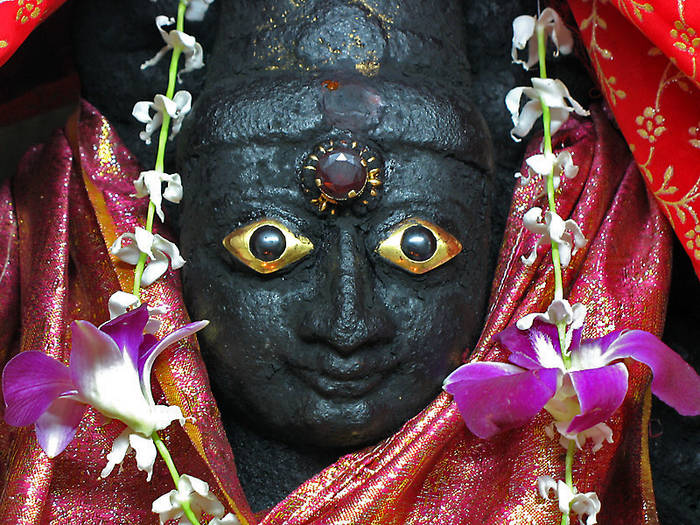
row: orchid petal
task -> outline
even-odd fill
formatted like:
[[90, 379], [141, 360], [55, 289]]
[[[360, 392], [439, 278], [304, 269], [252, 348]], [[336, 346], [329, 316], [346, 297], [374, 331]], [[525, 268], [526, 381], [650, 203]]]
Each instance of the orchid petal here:
[[155, 94], [153, 103], [155, 110], [162, 114], [166, 113], [172, 118], [177, 117], [178, 107], [177, 103], [173, 100], [164, 95], [160, 94]]
[[153, 441], [150, 437], [144, 437], [136, 433], [131, 433], [129, 436], [129, 445], [135, 451], [137, 468], [147, 474], [147, 481], [151, 480], [153, 469], [157, 454], [156, 448]]
[[151, 371], [154, 362], [161, 352], [174, 343], [195, 333], [208, 325], [209, 321], [204, 320], [187, 324], [183, 327], [169, 334], [139, 357], [138, 368], [144, 394], [151, 403], [154, 404], [151, 391], [150, 382]]
[[142, 286], [147, 287], [149, 286], [163, 275], [167, 271], [170, 264], [168, 258], [161, 252], [155, 252], [155, 259], [149, 262], [143, 272], [141, 282]]
[[181, 508], [173, 501], [177, 496], [177, 490], [172, 490], [169, 492], [162, 495], [153, 501], [151, 511], [154, 513], [159, 515], [160, 523], [163, 524], [171, 520], [176, 519], [183, 515]]
[[110, 315], [110, 319], [113, 319], [125, 313], [134, 307], [138, 306], [140, 303], [139, 298], [134, 295], [133, 294], [121, 291], [117, 291], [109, 297], [108, 308]]
[[518, 50], [523, 50], [533, 36], [534, 34], [536, 19], [532, 16], [522, 15], [515, 18], [512, 23], [513, 29], [512, 49], [511, 52], [513, 63], [522, 64], [524, 69], [526, 70], [533, 64], [523, 61], [518, 58]]
[[179, 115], [183, 115], [189, 112], [191, 108], [192, 96], [187, 90], [180, 90], [174, 94], [173, 99], [172, 99], [177, 108]]
[[28, 351], [19, 354], [10, 360], [5, 367], [2, 376], [2, 386], [4, 401], [6, 405], [5, 414], [5, 421], [12, 426], [24, 426], [34, 423], [50, 406], [60, 396], [76, 392], [76, 387], [72, 381], [68, 367], [59, 361], [37, 351]]
[[533, 207], [523, 214], [523, 224], [527, 230], [533, 233], [538, 234], [547, 234], [547, 226], [542, 223], [540, 219], [542, 215], [542, 209], [538, 207]]
[[557, 483], [552, 477], [548, 476], [539, 476], [536, 481], [539, 494], [544, 499], [550, 500], [550, 492], [553, 491], [555, 492], [555, 498], [557, 493]]
[[558, 52], [565, 54], [570, 54], [573, 49], [574, 40], [571, 31], [566, 27], [558, 13], [553, 9], [548, 7], [543, 10], [539, 17], [539, 22], [547, 27], [547, 31], [550, 35], [552, 40], [556, 47]]
[[550, 119], [551, 121], [550, 126], [552, 135], [555, 134], [568, 119], [570, 115], [570, 111], [567, 108], [553, 107], [550, 110]]
[[179, 406], [173, 405], [156, 405], [152, 407], [152, 417], [155, 430], [162, 430], [166, 428], [174, 421], [178, 421], [182, 427], [186, 421]]
[[80, 422], [87, 409], [87, 405], [78, 402], [70, 398], [57, 398], [50, 406], [36, 421], [35, 430], [39, 444], [49, 458], [53, 458], [62, 452], [74, 437]]
[[630, 357], [649, 366], [653, 374], [651, 390], [657, 397], [683, 415], [700, 415], [700, 376], [680, 356], [651, 333], [638, 330], [630, 330], [623, 332], [613, 340], [601, 357], [607, 362], [626, 357]]
[[135, 196], [141, 198], [147, 196], [154, 206], [157, 214], [161, 221], [164, 221], [164, 216], [161, 205], [162, 205], [162, 200], [161, 183], [165, 174], [161, 172], [153, 170], [140, 172], [139, 178], [133, 183], [136, 190]]
[[583, 494], [576, 494], [572, 499], [570, 503], [570, 510], [574, 512], [579, 516], [581, 525], [583, 522], [583, 516], [586, 515], [585, 525], [593, 525], [597, 524], [597, 514], [601, 509], [601, 503], [595, 492], [591, 492]]
[[543, 369], [532, 371], [524, 371], [517, 367], [503, 363], [482, 362], [465, 364], [452, 375], [457, 374], [458, 380], [446, 380], [444, 389], [452, 395], [469, 430], [480, 438], [488, 438], [501, 431], [523, 425], [538, 413], [555, 392], [559, 371], [555, 369]]
[[122, 243], [127, 239], [132, 241], [136, 240], [134, 234], [129, 232], [121, 235], [116, 239], [110, 248], [110, 252], [118, 258], [126, 263], [134, 265], [138, 263], [141, 253], [137, 247], [133, 244], [122, 247]]
[[73, 381], [85, 401], [108, 417], [121, 420], [133, 429], [146, 435], [152, 434], [151, 408], [141, 391], [136, 363], [120, 350], [112, 338], [99, 330], [87, 321], [75, 321], [71, 324], [72, 340], [72, 350], [70, 360], [70, 372]]
[[136, 227], [134, 233], [134, 239], [138, 248], [141, 253], [147, 254], [150, 259], [154, 259], [155, 257], [152, 250], [153, 250], [154, 236], [151, 232], [145, 229], [140, 227]]
[[564, 482], [558, 479], [557, 486], [557, 490], [556, 490], [558, 499], [559, 509], [561, 513], [566, 514], [570, 513], [570, 504], [574, 497], [574, 493], [570, 487]]
[[187, 9], [185, 15], [186, 20], [191, 21], [198, 22], [203, 20], [208, 9], [210, 4], [212, 4], [214, 0], [191, 0], [188, 2]]
[[572, 371], [568, 374], [577, 395], [581, 409], [581, 414], [574, 417], [566, 431], [572, 434], [581, 432], [607, 420], [623, 402], [628, 388], [628, 371], [624, 364], [620, 363], [608, 366], [589, 370]]
[[535, 320], [530, 330], [520, 330], [515, 326], [510, 326], [496, 336], [496, 340], [505, 346], [511, 353], [509, 358], [510, 362], [528, 369], [553, 368], [564, 370], [564, 365], [562, 360], [557, 329], [555, 325]]
[[517, 118], [513, 119], [514, 126], [511, 130], [511, 136], [514, 140], [519, 141], [514, 137], [525, 137], [532, 129], [536, 120], [542, 115], [542, 108], [539, 100], [530, 100], [524, 105]]
[[556, 163], [560, 168], [566, 177], [570, 179], [574, 178], [578, 174], [579, 168], [578, 166], [574, 165], [572, 156], [570, 152], [565, 150], [559, 153], [556, 158]]
[[140, 65], [140, 70], [144, 70], [155, 65], [166, 55], [170, 48], [170, 47], [166, 45], [161, 48], [152, 58], [147, 60]]
[[533, 87], [537, 92], [541, 102], [552, 108], [556, 107], [567, 108], [567, 106], [564, 99], [570, 96], [567, 88], [559, 79], [532, 77], [531, 82]]
[[163, 193], [163, 198], [173, 203], [178, 203], [182, 200], [183, 194], [183, 189], [180, 175], [177, 173], [168, 175], [164, 173], [163, 181], [167, 182], [167, 186]]
[[548, 153], [546, 154], [539, 154], [531, 156], [526, 159], [527, 164], [532, 170], [541, 175], [548, 175], [553, 172], [556, 160], [553, 154]]
[[147, 123], [152, 120], [150, 116], [150, 110], [152, 106], [152, 102], [146, 101], [138, 101], [134, 106], [132, 112], [132, 116], [142, 123]]
[[170, 259], [172, 269], [180, 269], [186, 262], [181, 256], [178, 248], [175, 244], [159, 235], [154, 235], [153, 247], [157, 250], [167, 255]]
[[180, 478], [184, 486], [177, 485], [179, 494], [188, 494], [192, 495], [191, 502], [192, 507], [195, 512], [205, 512], [213, 516], [222, 517], [226, 509], [218, 500], [210, 490], [208, 484], [202, 480], [188, 475], [184, 475]]
[[142, 305], [125, 313], [116, 318], [109, 321], [100, 326], [99, 330], [110, 336], [120, 350], [129, 356], [135, 367], [139, 357], [138, 350], [143, 339], [143, 331], [148, 321], [149, 316], [146, 305]]
[[114, 440], [111, 451], [107, 455], [108, 462], [101, 472], [100, 478], [106, 478], [112, 471], [115, 466], [122, 463], [130, 447], [129, 442], [130, 429], [127, 428]]

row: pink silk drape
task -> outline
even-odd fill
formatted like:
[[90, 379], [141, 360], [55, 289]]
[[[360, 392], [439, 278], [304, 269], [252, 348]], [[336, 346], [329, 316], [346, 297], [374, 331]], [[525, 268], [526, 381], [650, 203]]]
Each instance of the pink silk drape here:
[[[84, 102], [77, 121], [26, 156], [16, 184], [0, 192], [0, 280], [1, 298], [0, 361], [22, 350], [41, 350], [67, 360], [69, 321], [79, 318], [99, 323], [107, 318], [106, 299], [121, 286], [129, 290], [129, 270], [112, 260], [106, 250], [118, 233], [131, 230], [145, 215], [145, 202], [130, 197], [139, 168], [100, 113]], [[538, 475], [563, 476], [563, 450], [543, 433], [549, 417], [542, 413], [529, 424], [485, 442], [468, 433], [450, 397], [444, 393], [394, 435], [375, 446], [344, 457], [299, 487], [261, 520], [260, 524], [448, 524], [558, 523], [557, 505], [541, 500], [534, 489]], [[563, 181], [559, 214], [578, 220], [588, 241], [565, 272], [565, 285], [572, 300], [586, 303], [590, 312], [585, 333], [590, 338], [625, 326], [661, 333], [670, 274], [670, 229], [639, 174], [627, 148], [601, 112], [595, 112], [590, 120], [570, 120], [556, 136], [555, 148], [569, 148], [581, 170], [575, 179]], [[4, 482], [0, 505], [2, 523], [27, 524], [157, 523], [150, 502], [173, 487], [163, 464], [158, 462], [150, 485], [131, 459], [104, 481], [97, 478], [121, 425], [116, 422], [99, 428], [91, 411], [67, 451], [51, 462], [40, 450], [31, 429], [0, 428], [0, 473]], [[183, 430], [173, 425], [164, 435], [181, 471], [205, 479], [242, 523], [257, 524], [237, 480], [233, 459], [194, 339], [179, 344], [159, 359], [156, 372], [160, 397], [179, 405], [192, 420]], [[574, 475], [579, 491], [596, 491], [603, 502], [599, 524], [657, 523], [647, 455], [648, 392], [649, 372], [643, 365], [630, 364], [630, 391], [622, 407], [610, 421], [616, 440], [594, 455], [587, 447], [577, 458]], [[472, 359], [504, 360], [507, 354], [492, 342], [493, 335], [527, 312], [542, 311], [552, 296], [552, 273], [544, 252], [532, 269], [521, 265], [520, 255], [528, 252], [537, 240], [522, 227], [521, 214], [538, 201], [535, 186], [516, 188], [493, 286], [488, 319]], [[172, 272], [147, 290], [147, 300], [170, 307], [163, 330], [170, 330], [187, 322], [178, 276]]]

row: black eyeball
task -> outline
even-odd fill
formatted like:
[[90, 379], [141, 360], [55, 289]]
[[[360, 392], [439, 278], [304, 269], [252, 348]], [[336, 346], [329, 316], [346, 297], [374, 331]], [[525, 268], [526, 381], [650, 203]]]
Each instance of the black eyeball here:
[[286, 247], [286, 242], [284, 233], [277, 227], [269, 225], [265, 225], [256, 229], [252, 234], [249, 241], [249, 251], [258, 259], [265, 262], [270, 262], [280, 258], [285, 251]]
[[433, 233], [427, 228], [421, 225], [415, 225], [406, 229], [403, 233], [400, 246], [402, 251], [408, 259], [419, 262], [426, 261], [432, 257], [435, 253], [437, 248], [437, 241]]

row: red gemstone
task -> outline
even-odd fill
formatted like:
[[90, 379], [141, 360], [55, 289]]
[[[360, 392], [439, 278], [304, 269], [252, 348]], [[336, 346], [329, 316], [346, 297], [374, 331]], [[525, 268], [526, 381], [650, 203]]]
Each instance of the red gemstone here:
[[359, 195], [364, 188], [367, 180], [366, 168], [362, 165], [360, 156], [352, 150], [339, 148], [329, 152], [318, 159], [317, 178], [320, 182], [319, 189], [327, 196], [336, 200], [342, 200]]

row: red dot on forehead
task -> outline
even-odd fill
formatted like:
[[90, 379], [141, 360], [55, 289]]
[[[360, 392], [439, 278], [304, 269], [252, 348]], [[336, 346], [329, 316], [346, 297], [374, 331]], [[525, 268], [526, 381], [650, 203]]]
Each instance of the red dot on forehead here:
[[317, 177], [321, 182], [319, 189], [329, 197], [339, 200], [347, 199], [350, 192], [360, 193], [364, 187], [367, 180], [367, 174], [360, 157], [357, 153], [349, 149], [339, 148], [325, 154], [318, 160]]

